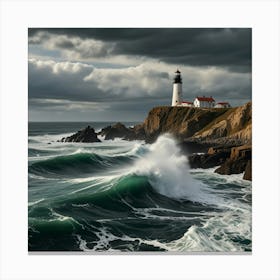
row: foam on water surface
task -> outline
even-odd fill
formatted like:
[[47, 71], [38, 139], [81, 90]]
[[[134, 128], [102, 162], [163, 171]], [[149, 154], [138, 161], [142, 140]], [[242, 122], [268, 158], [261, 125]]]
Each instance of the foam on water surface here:
[[[178, 252], [227, 252], [251, 250], [251, 183], [242, 179], [242, 174], [225, 176], [214, 173], [215, 168], [209, 169], [190, 169], [187, 158], [180, 150], [176, 142], [170, 135], [161, 136], [154, 144], [145, 144], [141, 141], [125, 141], [120, 139], [105, 141], [98, 143], [65, 143], [47, 142], [57, 140], [67, 135], [63, 134], [49, 135], [45, 134], [30, 137], [29, 148], [37, 152], [38, 156], [30, 155], [28, 164], [39, 163], [61, 157], [66, 158], [59, 167], [60, 173], [51, 172], [33, 173], [31, 168], [29, 172], [29, 218], [31, 250], [40, 246], [43, 235], [45, 239], [44, 248], [50, 249], [60, 248], [61, 242], [68, 242], [65, 246], [67, 250], [100, 251], [118, 251], [159, 250]], [[89, 172], [80, 171], [70, 176], [66, 172], [68, 161], [77, 160], [77, 157]], [[57, 226], [59, 230], [58, 235], [53, 232]], [[99, 163], [102, 168], [96, 169]]]

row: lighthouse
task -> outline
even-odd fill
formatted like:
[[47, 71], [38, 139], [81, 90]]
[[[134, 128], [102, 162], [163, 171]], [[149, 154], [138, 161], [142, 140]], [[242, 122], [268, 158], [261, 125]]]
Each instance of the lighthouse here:
[[177, 71], [175, 73], [173, 85], [173, 91], [172, 102], [172, 106], [177, 106], [182, 104], [182, 84], [181, 73], [177, 68]]

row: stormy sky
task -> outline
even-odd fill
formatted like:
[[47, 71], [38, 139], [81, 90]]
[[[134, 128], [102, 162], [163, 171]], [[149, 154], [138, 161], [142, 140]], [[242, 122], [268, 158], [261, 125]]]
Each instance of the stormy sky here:
[[192, 101], [197, 96], [213, 96], [216, 102], [227, 101], [233, 106], [241, 105], [251, 99], [251, 29], [245, 28], [224, 29], [220, 28], [162, 28], [156, 29], [148, 28], [142, 29], [128, 28], [118, 29], [114, 28], [72, 29], [49, 29], [29, 28], [29, 40], [28, 77], [29, 113], [29, 121], [142, 121], [153, 106], [171, 105], [173, 76], [177, 68], [182, 72], [183, 86], [183, 100]]

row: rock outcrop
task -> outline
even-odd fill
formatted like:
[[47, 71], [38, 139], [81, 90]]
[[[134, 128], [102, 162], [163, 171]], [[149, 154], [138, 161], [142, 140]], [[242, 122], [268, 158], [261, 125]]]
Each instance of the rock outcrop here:
[[251, 143], [251, 138], [252, 120], [251, 116], [252, 112], [252, 104], [249, 102], [242, 106], [234, 108], [202, 108], [180, 107], [169, 107], [171, 106], [153, 108], [149, 113], [143, 124], [146, 140], [148, 142], [154, 142], [160, 134], [166, 133], [170, 133], [178, 139], [182, 141], [191, 141], [211, 145], [236, 146]]
[[113, 140], [116, 138], [123, 138], [132, 133], [129, 128], [128, 128], [124, 125], [122, 123], [118, 122], [112, 126], [108, 126], [104, 128], [100, 131], [99, 135], [104, 136], [105, 136], [104, 140]]
[[88, 143], [97, 142], [101, 142], [99, 138], [98, 140], [97, 134], [94, 129], [89, 126], [88, 125], [85, 129], [81, 130], [74, 134], [68, 137], [65, 137], [60, 140], [62, 142], [81, 142]]
[[226, 144], [238, 145], [251, 144], [252, 138], [252, 106], [251, 101], [239, 107], [229, 109], [223, 114], [217, 118], [213, 120], [206, 126], [202, 129], [193, 135], [193, 139], [197, 139], [201, 142], [210, 142], [218, 144]]
[[248, 177], [249, 179], [250, 169], [250, 165], [247, 167], [249, 161], [251, 161], [251, 156], [252, 151], [251, 146], [247, 145], [243, 145], [245, 146], [236, 147], [232, 148], [230, 156], [219, 168], [214, 171], [217, 173], [227, 175], [233, 174], [237, 174], [241, 173], [245, 171], [246, 167], [248, 168], [246, 178]]
[[144, 140], [149, 143], [156, 141], [157, 137], [165, 133], [170, 133], [180, 142], [186, 142], [190, 147], [192, 142], [194, 146], [203, 145], [207, 147], [212, 146], [220, 146], [227, 147], [238, 146], [251, 143], [251, 134], [252, 124], [251, 115], [252, 111], [250, 102], [242, 106], [234, 108], [203, 108], [181, 107], [174, 107], [168, 106], [156, 107], [151, 110], [144, 122], [131, 128], [126, 127], [123, 123], [119, 123], [103, 128], [98, 134], [102, 136], [107, 140], [111, 139], [120, 138], [127, 140]]
[[252, 181], [252, 161], [250, 160], [248, 160], [245, 170], [243, 178], [244, 180], [248, 180]]
[[111, 126], [108, 126], [102, 129], [98, 134], [104, 137], [105, 140], [113, 140], [116, 138], [120, 138], [126, 140], [145, 140], [145, 135], [144, 131], [143, 126], [142, 124], [136, 125], [132, 128], [128, 128], [123, 124], [119, 122]]
[[188, 156], [190, 168], [211, 168], [216, 166], [220, 166], [213, 172], [224, 175], [237, 174], [241, 173], [245, 171], [243, 179], [248, 180], [252, 180], [251, 169], [251, 156], [252, 150], [250, 145], [244, 145], [239, 147], [225, 148], [210, 148], [207, 153], [199, 154], [193, 154]]
[[124, 140], [130, 140], [128, 141], [137, 140], [146, 140], [146, 135], [144, 130], [144, 126], [143, 124], [140, 124], [136, 125], [132, 128], [130, 128], [131, 133], [128, 133], [124, 138]]
[[[182, 150], [188, 154], [195, 152], [203, 152], [203, 154], [194, 154], [188, 157], [191, 168], [207, 168], [221, 166], [214, 171], [220, 174], [234, 174], [245, 172], [244, 179], [251, 180], [252, 176], [251, 171], [251, 154], [252, 132], [252, 104], [249, 102], [242, 106], [233, 108], [203, 108], [181, 107], [174, 107], [168, 106], [156, 107], [151, 110], [143, 123], [128, 128], [124, 124], [118, 123], [104, 128], [97, 134], [104, 137], [105, 140], [120, 138], [127, 140], [144, 140], [149, 143], [154, 142], [161, 134], [168, 133], [174, 136], [178, 141]], [[71, 136], [62, 139], [61, 142], [100, 142], [93, 128], [88, 127]]]
[[213, 148], [210, 148], [207, 153], [203, 154], [193, 154], [188, 157], [189, 161], [189, 164], [191, 168], [211, 168], [222, 164], [226, 162], [226, 161], [230, 155], [230, 149], [220, 149], [213, 152]]
[[152, 109], [149, 113], [143, 124], [147, 142], [154, 142], [158, 136], [165, 133], [169, 133], [175, 136], [177, 139], [182, 140], [186, 139], [192, 136], [197, 132], [201, 130], [215, 119], [225, 113], [226, 109], [204, 109], [200, 108], [180, 107], [175, 107], [168, 106], [164, 107], [157, 107]]

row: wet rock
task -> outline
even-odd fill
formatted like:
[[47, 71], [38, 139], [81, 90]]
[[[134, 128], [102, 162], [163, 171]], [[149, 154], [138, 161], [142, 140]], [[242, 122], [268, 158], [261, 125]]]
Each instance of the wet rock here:
[[126, 140], [132, 141], [133, 140], [146, 140], [146, 137], [144, 128], [143, 124], [139, 124], [137, 125], [136, 125], [132, 128], [130, 128], [130, 132], [123, 138]]
[[215, 173], [227, 175], [234, 174], [238, 174], [244, 172], [246, 168], [247, 164], [251, 159], [252, 150], [250, 145], [243, 145], [243, 146], [231, 148], [231, 152], [230, 156], [220, 167], [215, 170]]
[[235, 160], [227, 159], [221, 166], [214, 171], [214, 172], [222, 175], [239, 174], [245, 171], [246, 166], [248, 161], [243, 159], [239, 159]]
[[245, 180], [253, 181], [252, 180], [252, 161], [250, 160], [248, 160], [245, 170], [245, 172], [243, 178]]
[[189, 164], [191, 168], [211, 168], [217, 166], [218, 166], [224, 163], [230, 155], [230, 149], [223, 149], [216, 151], [213, 150], [213, 148], [209, 148], [208, 153], [202, 154], [194, 154], [189, 156], [188, 158], [189, 160]]
[[116, 138], [122, 138], [129, 137], [129, 135], [133, 133], [132, 131], [123, 124], [119, 122], [111, 126], [109, 126], [102, 129], [100, 133], [101, 136], [105, 136], [105, 140], [113, 140]]
[[97, 134], [93, 128], [89, 126], [88, 125], [85, 129], [81, 130], [74, 134], [68, 137], [65, 137], [60, 140], [62, 142], [82, 142], [86, 143], [101, 142], [99, 138], [98, 140]]

